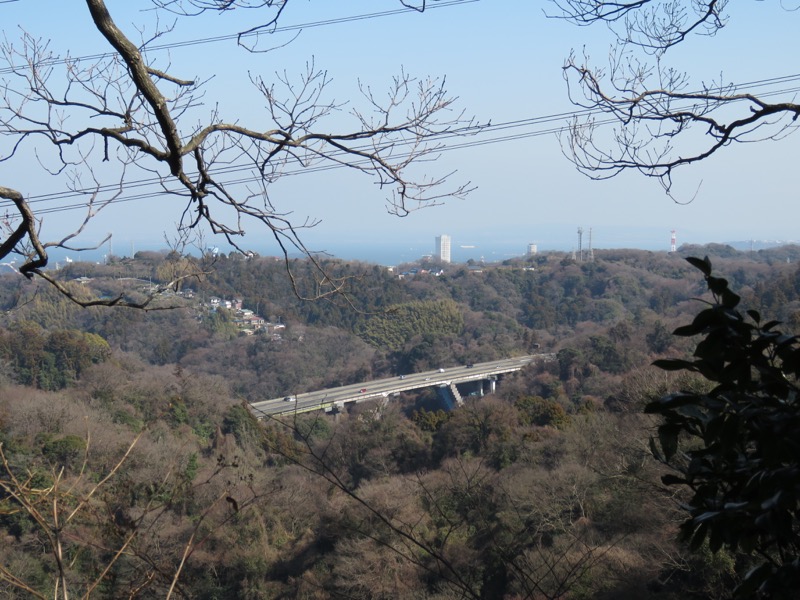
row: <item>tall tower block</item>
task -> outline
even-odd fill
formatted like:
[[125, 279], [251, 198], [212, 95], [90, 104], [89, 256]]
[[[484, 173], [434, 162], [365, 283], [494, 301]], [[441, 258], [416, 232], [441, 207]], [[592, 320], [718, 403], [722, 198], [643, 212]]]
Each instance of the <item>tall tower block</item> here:
[[449, 235], [443, 235], [435, 237], [435, 256], [442, 262], [447, 263], [451, 263], [451, 239]]

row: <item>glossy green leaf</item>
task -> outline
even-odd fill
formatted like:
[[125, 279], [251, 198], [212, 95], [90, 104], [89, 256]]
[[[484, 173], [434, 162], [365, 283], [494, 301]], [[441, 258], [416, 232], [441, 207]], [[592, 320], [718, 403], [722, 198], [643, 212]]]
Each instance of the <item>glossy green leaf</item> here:
[[661, 477], [661, 480], [664, 485], [678, 485], [687, 483], [686, 479], [682, 477], [679, 477], [673, 474], [666, 474]]
[[693, 551], [697, 551], [702, 545], [706, 538], [708, 530], [708, 522], [703, 522], [696, 528], [689, 544], [689, 548]]
[[663, 425], [658, 428], [659, 442], [664, 453], [664, 457], [668, 461], [674, 456], [678, 448], [678, 439], [681, 429], [678, 425], [669, 424]]
[[692, 362], [680, 359], [658, 359], [651, 364], [663, 370], [670, 371], [674, 371], [690, 369], [694, 366]]
[[685, 259], [688, 262], [693, 266], [701, 271], [705, 276], [709, 276], [712, 269], [710, 261], [707, 256], [703, 259], [698, 259], [700, 258], [690, 256]]
[[657, 445], [655, 439], [651, 436], [649, 439], [649, 445], [651, 453], [655, 459], [660, 462], [664, 462], [664, 457]]

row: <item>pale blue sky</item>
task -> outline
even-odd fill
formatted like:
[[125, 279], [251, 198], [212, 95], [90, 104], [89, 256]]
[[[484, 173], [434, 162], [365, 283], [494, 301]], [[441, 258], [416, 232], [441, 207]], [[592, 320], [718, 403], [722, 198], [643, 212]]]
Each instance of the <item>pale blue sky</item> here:
[[[576, 227], [592, 228], [594, 247], [636, 246], [667, 249], [670, 229], [678, 230], [679, 243], [755, 239], [799, 239], [794, 160], [797, 138], [731, 148], [711, 160], [677, 174], [677, 192], [687, 199], [702, 179], [701, 191], [693, 203], [681, 207], [668, 198], [657, 183], [632, 172], [606, 182], [593, 182], [578, 173], [562, 155], [555, 135], [535, 136], [447, 152], [430, 169], [436, 174], [457, 170], [454, 180], [470, 180], [479, 188], [465, 200], [453, 200], [400, 219], [386, 214], [383, 194], [365, 176], [342, 172], [287, 177], [270, 190], [274, 204], [302, 219], [306, 216], [323, 220], [307, 237], [312, 248], [335, 251], [343, 242], [403, 244], [431, 252], [435, 235], [448, 232], [455, 244], [487, 245], [490, 238], [523, 245], [534, 241], [541, 249], [570, 247]], [[331, 90], [339, 101], [353, 96], [359, 79], [381, 90], [401, 68], [414, 76], [447, 76], [447, 87], [467, 113], [481, 122], [501, 123], [571, 111], [560, 69], [571, 48], [585, 49], [598, 60], [605, 58], [612, 36], [602, 27], [581, 28], [543, 17], [548, 4], [518, 0], [481, 0], [449, 7], [306, 29], [289, 46], [256, 56], [245, 54], [230, 41], [173, 49], [159, 60], [171, 62], [173, 75], [186, 77], [215, 75], [206, 88], [206, 106], [218, 103], [227, 119], [249, 123], [260, 118], [258, 98], [248, 90], [247, 71], [270, 75], [277, 70], [295, 72], [311, 58], [334, 79]], [[714, 38], [693, 38], [666, 58], [689, 71], [697, 83], [722, 76], [725, 81], [744, 82], [794, 74], [798, 14], [765, 2], [743, 2], [731, 7], [731, 24]], [[108, 51], [80, 2], [19, 1], [0, 5], [4, 34], [9, 40], [17, 36], [16, 23], [34, 36], [51, 37], [53, 50], [80, 56]], [[84, 238], [91, 242], [112, 231], [119, 254], [133, 242], [137, 247], [159, 242], [181, 213], [177, 202], [151, 199], [110, 206], [95, 220]], [[293, 0], [281, 21], [282, 26], [401, 9], [396, 0]], [[258, 18], [252, 10], [231, 18], [215, 16], [180, 21], [166, 42], [229, 34]], [[5, 184], [32, 196], [54, 191], [30, 164], [3, 169]], [[151, 22], [152, 13], [139, 14], [133, 9], [150, 3], [110, 0], [108, 8], [128, 35], [136, 35], [131, 22]], [[57, 213], [44, 222], [44, 236], [79, 218], [79, 214]], [[514, 134], [535, 133], [541, 126], [510, 130]], [[257, 246], [262, 236], [254, 235], [251, 245]]]

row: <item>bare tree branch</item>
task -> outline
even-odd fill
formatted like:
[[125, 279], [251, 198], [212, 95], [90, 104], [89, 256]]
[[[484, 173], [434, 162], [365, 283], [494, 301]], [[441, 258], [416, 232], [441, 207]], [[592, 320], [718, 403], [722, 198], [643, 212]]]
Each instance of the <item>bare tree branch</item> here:
[[[720, 79], [691, 90], [688, 75], [665, 66], [664, 53], [693, 33], [712, 35], [724, 27], [727, 1], [641, 0], [626, 2], [588, 2], [581, 0], [553, 0], [559, 11], [557, 15], [579, 25], [607, 23], [619, 40], [610, 53], [607, 68], [595, 67], [587, 54], [579, 57], [573, 52], [562, 67], [570, 100], [585, 111], [572, 121], [567, 133], [561, 136], [562, 149], [581, 172], [594, 179], [607, 179], [627, 170], [633, 170], [657, 179], [671, 197], [675, 170], [707, 159], [731, 144], [780, 139], [793, 132], [800, 107], [794, 100], [795, 89], [775, 93], [750, 91], [746, 84], [738, 86]], [[654, 57], [652, 64], [638, 59], [637, 49]]]
[[[0, 82], [0, 132], [5, 142], [0, 161], [12, 164], [34, 155], [45, 173], [71, 181], [70, 191], [88, 195], [86, 218], [72, 233], [52, 243], [39, 240], [41, 221], [18, 190], [0, 187], [0, 196], [14, 212], [8, 234], [0, 242], [0, 259], [13, 251], [26, 257], [19, 271], [29, 277], [39, 275], [54, 285], [55, 277], [45, 274], [48, 247], [79, 249], [70, 242], [84, 232], [97, 211], [116, 201], [134, 169], [147, 173], [163, 193], [165, 208], [171, 198], [184, 205], [178, 231], [187, 231], [205, 227], [243, 253], [242, 237], [255, 227], [270, 231], [287, 259], [293, 250], [312, 256], [302, 241], [302, 229], [316, 225], [314, 220], [296, 222], [272, 204], [267, 189], [292, 166], [343, 166], [371, 177], [385, 193], [390, 213], [401, 215], [450, 197], [462, 197], [473, 189], [468, 182], [447, 189], [449, 175], [426, 175], [420, 167], [438, 156], [437, 136], [462, 132], [473, 123], [455, 108], [455, 99], [446, 93], [444, 79], [417, 79], [403, 72], [393, 79], [387, 92], [381, 95], [365, 84], [359, 84], [364, 108], [354, 105], [345, 112], [345, 104], [328, 98], [330, 77], [311, 60], [298, 78], [279, 72], [269, 79], [261, 74], [251, 74], [249, 79], [263, 99], [267, 118], [258, 118], [256, 128], [236, 118], [225, 120], [216, 109], [198, 120], [205, 80], [182, 77], [150, 60], [147, 46], [169, 29], [162, 29], [138, 44], [118, 27], [103, 0], [85, 0], [94, 26], [116, 53], [91, 63], [57, 55], [47, 43], [25, 32], [19, 45], [6, 40], [0, 47], [8, 78]], [[266, 20], [254, 29], [272, 29], [288, 4], [286, 0], [153, 0], [154, 9], [187, 18], [211, 11], [223, 13], [236, 9], [260, 9]], [[253, 180], [247, 191], [225, 176], [234, 166]], [[113, 299], [86, 305], [150, 306]], [[324, 295], [339, 293], [342, 289], [327, 282]], [[82, 176], [93, 179], [90, 190], [79, 185]], [[328, 280], [319, 262], [314, 262], [321, 282]], [[351, 126], [337, 132], [341, 126], [341, 116], [350, 117]], [[407, 7], [424, 11], [425, 3], [403, 3]], [[116, 178], [114, 185], [99, 182], [101, 178]], [[64, 284], [55, 287], [66, 294]]]
[[727, 19], [725, 11], [729, 0], [699, 0], [695, 1], [673, 0], [634, 0], [617, 2], [611, 1], [571, 0], [551, 0], [557, 11], [549, 17], [564, 19], [581, 27], [604, 22], [617, 36], [620, 42], [637, 46], [651, 53], [661, 53], [685, 40], [690, 34], [695, 33], [712, 36], [725, 26]]

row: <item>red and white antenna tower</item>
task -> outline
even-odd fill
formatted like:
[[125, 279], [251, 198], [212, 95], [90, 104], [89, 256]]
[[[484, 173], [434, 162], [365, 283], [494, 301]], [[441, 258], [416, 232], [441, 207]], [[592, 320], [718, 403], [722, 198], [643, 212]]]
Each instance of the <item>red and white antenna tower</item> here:
[[671, 232], [670, 248], [670, 252], [676, 252], [676, 230], [672, 229]]

